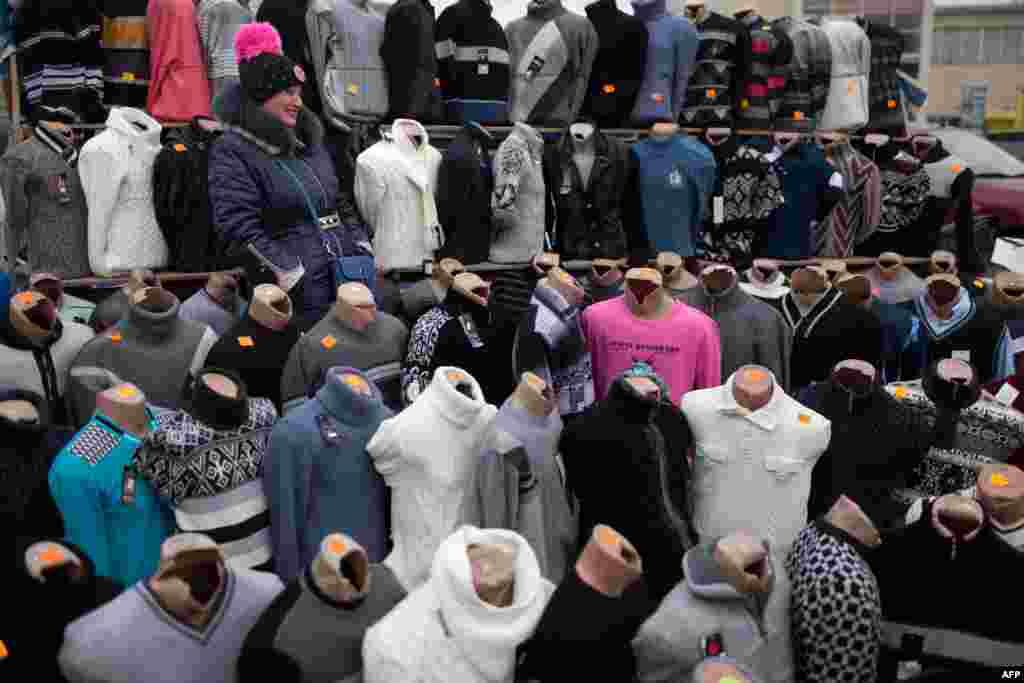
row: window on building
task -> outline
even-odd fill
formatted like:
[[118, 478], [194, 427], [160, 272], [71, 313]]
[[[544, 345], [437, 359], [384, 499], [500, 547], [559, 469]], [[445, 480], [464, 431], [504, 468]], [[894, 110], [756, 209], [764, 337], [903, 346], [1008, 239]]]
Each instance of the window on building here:
[[935, 33], [933, 43], [933, 63], [944, 65], [1015, 64], [1024, 64], [1024, 27], [1010, 27], [997, 28], [979, 28], [975, 29], [959, 28], [941, 29]]

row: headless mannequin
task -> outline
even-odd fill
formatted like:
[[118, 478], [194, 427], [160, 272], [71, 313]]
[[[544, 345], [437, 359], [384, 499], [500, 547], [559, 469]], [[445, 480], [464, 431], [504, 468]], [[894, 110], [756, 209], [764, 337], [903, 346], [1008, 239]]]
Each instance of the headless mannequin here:
[[577, 306], [581, 304], [585, 295], [584, 289], [580, 286], [576, 279], [560, 268], [557, 267], [550, 269], [544, 281], [559, 293], [566, 301], [570, 305]]
[[1024, 274], [1013, 272], [1001, 272], [994, 277], [994, 284], [993, 299], [996, 304], [1015, 307], [1024, 306]]
[[293, 310], [292, 303], [286, 292], [274, 284], [263, 284], [254, 288], [247, 315], [264, 327], [277, 331], [286, 327], [292, 318]]
[[677, 134], [680, 130], [677, 124], [666, 122], [659, 122], [654, 124], [651, 130], [651, 135], [658, 137], [670, 137]]
[[797, 303], [804, 313], [814, 307], [830, 287], [826, 272], [820, 268], [812, 266], [798, 269], [791, 278], [791, 286]]
[[877, 263], [879, 270], [879, 275], [881, 279], [888, 282], [896, 280], [899, 276], [904, 267], [904, 261], [902, 256], [894, 252], [884, 252], [878, 258]]
[[532, 415], [538, 417], [545, 417], [551, 414], [555, 407], [555, 403], [552, 391], [546, 382], [532, 372], [524, 372], [519, 383], [511, 396], [512, 403]]
[[12, 422], [28, 424], [37, 424], [40, 419], [40, 415], [34, 405], [30, 401], [16, 400], [9, 400], [7, 401], [0, 401], [0, 416]]
[[754, 412], [768, 404], [774, 390], [774, 385], [771, 372], [762, 366], [752, 365], [747, 365], [737, 371], [733, 384], [733, 394], [736, 401], [739, 405], [749, 411]]
[[943, 359], [938, 363], [937, 370], [939, 376], [947, 382], [958, 382], [966, 384], [970, 383], [974, 378], [974, 372], [972, 366], [967, 362], [957, 359]]
[[836, 286], [843, 291], [847, 302], [866, 308], [870, 308], [872, 293], [871, 283], [866, 276], [859, 274], [853, 275], [839, 276]]
[[752, 265], [750, 275], [753, 280], [768, 283], [773, 281], [776, 277], [780, 267], [776, 261], [769, 259], [755, 259]]
[[844, 261], [838, 260], [826, 260], [821, 262], [821, 266], [825, 271], [830, 282], [834, 284], [847, 273], [847, 267]]
[[122, 383], [98, 393], [95, 401], [97, 410], [110, 418], [119, 426], [138, 437], [143, 438], [149, 433], [149, 418], [145, 405], [145, 394], [134, 385], [129, 383]]
[[456, 276], [453, 281], [452, 290], [469, 300], [485, 308], [488, 304], [489, 292], [489, 285], [474, 273], [464, 272]]
[[377, 306], [372, 292], [364, 285], [360, 283], [349, 282], [339, 286], [337, 292], [337, 299], [333, 310], [338, 320], [351, 329], [358, 332], [364, 332], [377, 317]]
[[42, 293], [34, 291], [26, 291], [15, 295], [11, 300], [9, 312], [11, 324], [19, 336], [37, 346], [41, 346], [52, 332], [57, 321], [57, 313], [54, 303]]
[[728, 661], [705, 660], [698, 668], [699, 674], [695, 673], [695, 683], [720, 683], [725, 680], [728, 683], [751, 683], [751, 680], [734, 664]]
[[951, 318], [955, 307], [959, 300], [961, 284], [959, 278], [949, 275], [931, 275], [926, 281], [927, 294], [926, 299], [928, 306], [937, 317], [944, 320]]
[[212, 540], [201, 534], [185, 533], [169, 538], [161, 548], [161, 563], [155, 575], [148, 580], [150, 588], [164, 608], [182, 622], [196, 628], [204, 628], [210, 620], [210, 609], [215, 605], [223, 584], [226, 570], [222, 553]]
[[341, 533], [332, 533], [322, 540], [320, 551], [311, 566], [312, 579], [322, 593], [342, 605], [352, 605], [362, 596], [368, 593], [370, 586], [369, 560], [364, 549], [351, 538]]
[[704, 2], [686, 2], [686, 14], [687, 18], [696, 23], [701, 23], [707, 18], [707, 10]]
[[61, 280], [57, 275], [50, 273], [36, 273], [31, 276], [29, 283], [31, 289], [42, 293], [54, 303], [55, 307], [59, 309], [63, 303], [63, 285]]
[[639, 376], [630, 376], [625, 381], [640, 395], [655, 401], [660, 401], [661, 397], [661, 391], [659, 386], [654, 381], [647, 377]]
[[971, 498], [958, 495], [945, 495], [937, 498], [932, 507], [932, 525], [941, 536], [950, 540], [954, 547], [959, 542], [968, 542], [974, 539], [983, 527], [985, 519], [984, 512], [979, 502]]
[[348, 387], [354, 392], [366, 397], [372, 397], [373, 393], [371, 388], [367, 382], [360, 376], [356, 374], [341, 371], [341, 368], [331, 368], [327, 374], [328, 381], [335, 379]]
[[976, 487], [977, 497], [991, 524], [998, 529], [1006, 531], [1018, 528], [1024, 521], [1024, 471], [1014, 466], [989, 464], [984, 466], [980, 471]]
[[660, 252], [656, 259], [657, 270], [662, 273], [665, 288], [672, 290], [679, 291], [687, 290], [697, 285], [697, 280], [684, 266], [682, 257], [674, 252]]
[[176, 299], [173, 294], [159, 286], [153, 287], [145, 287], [137, 290], [131, 295], [130, 300], [133, 305], [137, 305], [154, 312], [164, 312], [170, 310], [176, 301]]
[[474, 587], [481, 600], [495, 607], [501, 608], [510, 606], [514, 599], [515, 554], [513, 549], [503, 544], [470, 544], [466, 550], [470, 563]]
[[771, 586], [771, 577], [769, 572], [768, 551], [764, 543], [757, 540], [746, 532], [736, 532], [725, 537], [718, 541], [713, 552], [713, 556], [723, 575], [734, 588], [742, 595], [753, 595], [767, 593]]
[[470, 398], [473, 398], [472, 386], [466, 373], [456, 368], [447, 371], [446, 376], [447, 381], [453, 385], [457, 391]]
[[595, 590], [607, 596], [618, 598], [632, 585], [641, 578], [643, 572], [641, 556], [631, 543], [615, 530], [605, 525], [596, 525], [590, 539], [580, 555], [575, 566], [576, 572], [580, 579]]
[[137, 269], [131, 271], [127, 282], [121, 290], [130, 298], [139, 290], [146, 287], [159, 287], [162, 285], [152, 270]]
[[46, 583], [48, 579], [56, 579], [56, 574], [62, 574], [73, 581], [77, 581], [86, 578], [82, 560], [65, 545], [50, 541], [36, 542], [29, 546], [24, 553], [25, 568], [31, 577], [41, 583]]
[[947, 273], [953, 275], [958, 274], [958, 264], [956, 256], [952, 252], [941, 250], [936, 250], [931, 256], [929, 262], [929, 274], [938, 274]]
[[881, 544], [882, 540], [879, 532], [874, 524], [858, 505], [842, 494], [836, 501], [826, 516], [826, 521], [833, 526], [846, 532], [868, 547], [875, 547]]
[[663, 319], [672, 312], [673, 300], [663, 288], [662, 276], [658, 271], [651, 268], [631, 268], [626, 275], [626, 285], [625, 302], [634, 316], [641, 319], [654, 320]]
[[209, 388], [215, 392], [227, 398], [236, 399], [239, 397], [240, 389], [237, 383], [232, 379], [222, 374], [214, 372], [201, 374], [200, 380]]
[[707, 292], [713, 296], [723, 294], [732, 288], [737, 283], [737, 272], [730, 266], [718, 264], [706, 266], [701, 273], [701, 281]]
[[238, 289], [239, 285], [236, 277], [230, 274], [215, 272], [208, 279], [205, 289], [208, 296], [219, 304], [223, 309], [234, 312], [238, 307]]
[[877, 373], [875, 367], [866, 361], [855, 359], [848, 359], [837, 364], [834, 369], [832, 375], [834, 381], [856, 395], [865, 395], [876, 381]]
[[443, 258], [431, 272], [431, 276], [430, 283], [438, 302], [443, 301], [453, 283], [455, 276], [465, 271], [465, 266], [460, 262], [453, 258]]
[[533, 263], [534, 270], [540, 275], [545, 275], [551, 268], [560, 266], [560, 256], [556, 253], [546, 252], [534, 258]]
[[623, 279], [622, 267], [624, 265], [622, 261], [602, 258], [592, 260], [591, 277], [594, 283], [602, 287], [609, 287]]
[[579, 122], [571, 125], [569, 130], [572, 143], [573, 153], [572, 158], [579, 172], [584, 190], [589, 187], [589, 181], [596, 155], [596, 144], [594, 138], [594, 125], [586, 122]]

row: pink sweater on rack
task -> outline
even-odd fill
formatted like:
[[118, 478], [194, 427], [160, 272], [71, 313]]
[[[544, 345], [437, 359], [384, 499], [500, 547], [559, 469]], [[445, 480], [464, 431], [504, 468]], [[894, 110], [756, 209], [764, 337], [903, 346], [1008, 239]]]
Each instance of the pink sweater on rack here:
[[597, 400], [604, 399], [614, 378], [638, 362], [650, 365], [669, 387], [671, 403], [677, 404], [687, 391], [721, 385], [721, 357], [718, 325], [710, 317], [680, 302], [673, 302], [672, 312], [661, 320], [644, 320], [633, 315], [623, 296], [589, 306], [581, 316], [584, 332], [591, 354]]
[[147, 25], [148, 41], [151, 47], [150, 64], [150, 82], [146, 105], [147, 111], [159, 121], [190, 121], [195, 115], [211, 116], [211, 93], [199, 37], [193, 0], [149, 0], [147, 11]]

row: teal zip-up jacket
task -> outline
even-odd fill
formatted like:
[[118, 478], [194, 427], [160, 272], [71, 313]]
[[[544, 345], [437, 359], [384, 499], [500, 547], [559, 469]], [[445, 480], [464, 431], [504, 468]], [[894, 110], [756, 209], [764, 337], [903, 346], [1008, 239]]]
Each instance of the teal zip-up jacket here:
[[[63, 518], [66, 538], [85, 550], [95, 565], [96, 574], [130, 585], [155, 573], [159, 562], [161, 544], [174, 532], [174, 517], [156, 495], [148, 481], [125, 470], [134, 464], [136, 451], [143, 443], [141, 439], [119, 427], [112, 419], [97, 411], [92, 418], [61, 451], [51, 467], [48, 480], [51, 493]], [[149, 407], [150, 433], [156, 430], [163, 415], [157, 418]]]

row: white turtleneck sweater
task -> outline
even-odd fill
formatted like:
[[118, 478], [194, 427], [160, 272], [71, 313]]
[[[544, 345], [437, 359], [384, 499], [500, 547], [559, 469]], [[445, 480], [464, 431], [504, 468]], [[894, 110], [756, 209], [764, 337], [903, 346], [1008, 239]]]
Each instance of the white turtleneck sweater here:
[[[428, 579], [433, 556], [443, 540], [456, 528], [462, 503], [485, 445], [487, 429], [498, 410], [484, 400], [480, 385], [469, 374], [451, 367], [440, 367], [435, 372], [432, 382], [409, 407], [395, 417], [385, 420], [367, 445], [367, 451], [392, 492], [391, 515], [393, 550], [384, 562], [393, 570], [405, 589], [410, 592]], [[453, 371], [465, 376], [472, 398], [458, 391], [450, 376]]]
[[[537, 558], [527, 542], [513, 531], [463, 526], [445, 540], [434, 557], [429, 581], [414, 592], [367, 632], [363, 643], [364, 683], [513, 683], [515, 672], [516, 647], [531, 637], [554, 591], [554, 584], [541, 577]], [[467, 547], [472, 544], [505, 544], [515, 550], [514, 601], [510, 606], [499, 608], [484, 602], [475, 590]]]
[[78, 168], [88, 210], [88, 246], [90, 267], [96, 275], [108, 276], [117, 271], [126, 271], [138, 268], [162, 268], [168, 264], [169, 250], [156, 219], [152, 194], [153, 165], [160, 150], [161, 124], [138, 109], [114, 107], [111, 111], [106, 122], [107, 128], [84, 145], [80, 153]]

